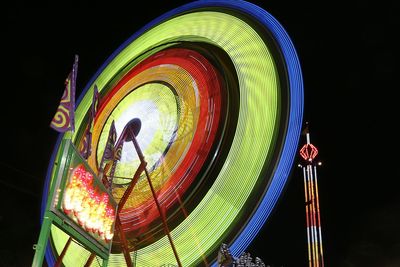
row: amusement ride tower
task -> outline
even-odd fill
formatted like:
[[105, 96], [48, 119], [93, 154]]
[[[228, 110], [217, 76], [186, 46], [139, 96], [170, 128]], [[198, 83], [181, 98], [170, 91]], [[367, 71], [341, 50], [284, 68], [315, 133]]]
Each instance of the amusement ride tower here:
[[298, 166], [302, 168], [304, 180], [306, 216], [307, 230], [308, 254], [309, 267], [324, 267], [323, 250], [322, 241], [321, 224], [318, 192], [317, 171], [317, 165], [321, 165], [321, 162], [315, 162], [315, 159], [318, 153], [318, 149], [310, 142], [310, 136], [308, 128], [307, 124], [304, 131], [306, 138], [306, 142], [300, 150], [300, 155], [304, 161], [304, 163]]

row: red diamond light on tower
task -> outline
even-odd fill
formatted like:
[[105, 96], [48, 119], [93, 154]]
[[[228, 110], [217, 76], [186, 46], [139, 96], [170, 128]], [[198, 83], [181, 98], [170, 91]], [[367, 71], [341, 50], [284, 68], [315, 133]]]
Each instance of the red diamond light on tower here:
[[312, 162], [317, 155], [318, 154], [318, 150], [314, 145], [310, 144], [305, 144], [300, 150], [300, 154], [304, 160], [311, 162]]

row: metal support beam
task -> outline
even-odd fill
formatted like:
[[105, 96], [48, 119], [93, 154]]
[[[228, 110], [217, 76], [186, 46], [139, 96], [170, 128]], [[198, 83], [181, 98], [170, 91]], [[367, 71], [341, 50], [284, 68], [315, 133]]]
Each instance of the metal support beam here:
[[130, 256], [129, 247], [124, 231], [123, 231], [120, 219], [118, 214], [116, 224], [117, 229], [120, 235], [122, 249], [125, 259], [127, 266], [128, 267], [133, 267], [133, 264]]
[[[170, 231], [166, 222], [166, 219], [164, 214], [162, 210], [152, 183], [151, 180], [150, 176], [146, 167], [144, 167], [144, 169], [146, 176], [148, 182], [155, 202], [159, 213], [161, 217], [163, 225], [165, 232], [166, 233], [168, 238], [175, 257], [178, 265], [178, 267], [182, 267], [179, 257], [170, 234]], [[130, 131], [129, 134], [132, 141], [137, 152], [142, 165], [146, 166], [147, 164], [144, 157], [139, 145], [136, 139], [135, 135], [133, 131]]]
[[87, 261], [84, 266], [85, 267], [90, 267], [90, 265], [91, 265], [93, 261], [96, 256], [96, 255], [95, 253], [91, 253]]
[[55, 267], [60, 267], [63, 259], [65, 255], [72, 240], [72, 236], [71, 238], [70, 236], [66, 243], [63, 249], [63, 250], [59, 256], [54, 266]]
[[38, 244], [34, 245], [35, 253], [32, 265], [32, 267], [42, 267], [43, 262], [46, 248], [50, 232], [50, 228], [52, 223], [52, 217], [46, 212], [44, 217], [43, 220], [39, 237]]

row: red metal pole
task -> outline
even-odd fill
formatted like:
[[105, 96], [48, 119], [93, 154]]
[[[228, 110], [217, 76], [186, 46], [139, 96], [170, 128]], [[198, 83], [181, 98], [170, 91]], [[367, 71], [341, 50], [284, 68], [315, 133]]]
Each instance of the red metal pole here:
[[182, 267], [180, 260], [173, 242], [172, 238], [170, 234], [170, 231], [166, 222], [165, 216], [158, 201], [156, 194], [149, 175], [146, 167], [145, 170], [146, 176], [154, 198], [156, 205], [161, 217], [163, 223], [164, 229], [166, 233], [172, 248], [174, 254], [177, 261], [178, 267]]
[[[178, 190], [174, 190], [174, 192], [179, 203], [179, 206], [183, 213], [186, 219], [188, 216], [188, 214], [180, 197]], [[201, 255], [202, 256], [203, 262], [205, 267], [208, 267], [210, 265], [205, 257], [203, 251]], [[201, 250], [201, 247], [199, 245], [198, 239], [194, 236], [196, 243], [197, 247]], [[162, 169], [162, 173], [164, 176], [164, 169], [166, 168], [163, 163]]]
[[63, 250], [59, 256], [54, 266], [54, 267], [58, 267], [61, 266], [62, 261], [72, 240], [72, 236], [71, 238], [70, 236], [66, 243], [63, 249]]
[[117, 217], [116, 224], [117, 229], [120, 235], [121, 243], [123, 252], [127, 266], [128, 267], [133, 267], [133, 264], [130, 255], [129, 250], [129, 246], [127, 242], [125, 234], [122, 228], [122, 226], [118, 215]]
[[[118, 208], [119, 212], [121, 211], [135, 185], [136, 185], [137, 181], [140, 176], [141, 172], [144, 170], [155, 202], [163, 223], [164, 229], [167, 235], [177, 262], [178, 267], [182, 267], [180, 260], [175, 247], [163, 212], [159, 203], [153, 186], [148, 172], [146, 167], [147, 163], [144, 158], [143, 154], [136, 139], [136, 135], [133, 129], [129, 127], [125, 127], [121, 135], [120, 140], [117, 141], [117, 147], [119, 144], [119, 142], [127, 141], [128, 140], [133, 142], [136, 151], [141, 162], [141, 164], [135, 173], [134, 178], [131, 182], [128, 188], [121, 199]], [[116, 225], [119, 231], [124, 254], [125, 259], [128, 267], [132, 267], [132, 262], [130, 256], [128, 248], [128, 244], [122, 226], [120, 219], [118, 214]]]
[[122, 226], [119, 215], [120, 212], [123, 208], [127, 200], [138, 180], [145, 167], [146, 163], [142, 162], [139, 167], [136, 171], [134, 175], [133, 179], [127, 189], [125, 190], [124, 194], [121, 199], [118, 206], [118, 211], [116, 225], [120, 236], [123, 253], [128, 267], [134, 266], [133, 265], [129, 251], [129, 246], [124, 232]]
[[[144, 169], [146, 176], [148, 182], [155, 202], [159, 213], [161, 217], [163, 224], [164, 229], [168, 238], [175, 257], [178, 265], [178, 267], [182, 267], [180, 260], [173, 242], [172, 238], [170, 234], [170, 231], [166, 222], [165, 216], [158, 201], [157, 196], [151, 181], [150, 176], [146, 167], [144, 167]], [[136, 139], [135, 135], [131, 132], [130, 134], [132, 139], [132, 141], [138, 154], [139, 158], [141, 162], [145, 166], [147, 165], [142, 152]]]
[[96, 255], [95, 253], [91, 253], [91, 254], [88, 259], [84, 266], [85, 267], [90, 267], [90, 265], [91, 265], [93, 261], [96, 256]]
[[132, 180], [130, 184], [126, 190], [125, 190], [124, 194], [120, 200], [118, 206], [118, 213], [122, 210], [133, 189], [137, 182], [140, 177], [140, 174], [145, 170], [146, 162], [141, 162], [141, 163], [136, 171]]

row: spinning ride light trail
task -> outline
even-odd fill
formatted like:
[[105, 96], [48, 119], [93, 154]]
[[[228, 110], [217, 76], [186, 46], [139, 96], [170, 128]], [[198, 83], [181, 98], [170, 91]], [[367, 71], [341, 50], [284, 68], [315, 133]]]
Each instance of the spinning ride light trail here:
[[[302, 122], [303, 102], [303, 88], [300, 64], [291, 40], [279, 22], [263, 9], [246, 1], [196, 1], [177, 8], [152, 21], [131, 37], [107, 59], [90, 81], [77, 101], [75, 133], [72, 140], [76, 146], [81, 145], [88, 124], [94, 86], [99, 87], [99, 105], [94, 122], [91, 142], [92, 152], [87, 161], [92, 169], [98, 172], [108, 133], [113, 120], [119, 134], [130, 119], [139, 118], [142, 123], [137, 139], [148, 164], [148, 172], [177, 252], [184, 266], [197, 266], [207, 262], [214, 266], [221, 241], [228, 244], [234, 256], [239, 256], [251, 242], [268, 218], [286, 183], [295, 157]], [[163, 230], [162, 218], [153, 203], [153, 193], [146, 180], [142, 173], [120, 213], [121, 228], [129, 242], [136, 248], [129, 253], [136, 256], [136, 266], [157, 266], [176, 262], [168, 237]], [[132, 144], [122, 149], [121, 159], [116, 166], [112, 194], [118, 203], [131, 183], [135, 171], [140, 164]], [[51, 245], [47, 249], [46, 260], [52, 266], [69, 237], [57, 227], [51, 227]], [[62, 262], [66, 266], [84, 266], [92, 253], [72, 242]], [[120, 242], [113, 242], [108, 266], [125, 266], [125, 261]], [[53, 167], [59, 156], [61, 134], [49, 166], [43, 202], [47, 201], [48, 186], [54, 181]]]

